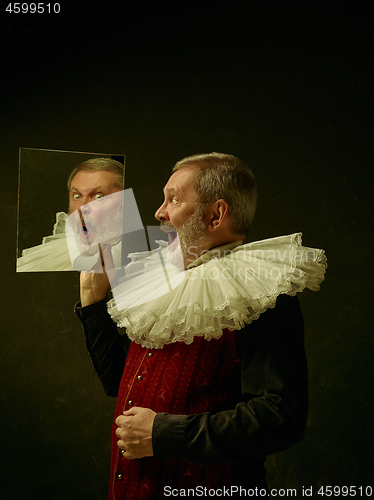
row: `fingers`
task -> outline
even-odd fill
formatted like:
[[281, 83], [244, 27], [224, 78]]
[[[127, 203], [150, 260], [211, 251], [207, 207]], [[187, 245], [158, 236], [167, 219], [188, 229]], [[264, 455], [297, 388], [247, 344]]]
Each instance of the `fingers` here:
[[139, 407], [132, 407], [132, 408], [123, 412], [123, 414], [119, 415], [116, 419], [115, 423], [120, 427], [123, 423], [128, 422], [130, 427], [130, 420], [127, 419], [130, 417], [134, 417], [137, 415], [142, 414], [144, 409]]
[[[105, 298], [108, 290], [116, 276], [116, 270], [114, 266], [110, 245], [102, 245], [100, 253], [96, 262], [91, 271], [80, 273], [80, 290], [82, 307], [101, 300]], [[102, 266], [102, 261], [103, 261], [106, 267]]]
[[131, 427], [131, 423], [126, 423], [128, 417], [121, 417], [121, 416], [116, 419], [116, 424], [120, 426], [116, 430], [116, 434], [119, 439], [117, 442], [117, 446], [121, 451], [121, 455], [125, 458], [130, 459], [139, 458], [136, 453], [137, 451], [137, 447], [139, 443], [137, 439], [134, 442], [134, 437], [129, 431]]
[[131, 417], [122, 416], [122, 415], [118, 417], [117, 418], [115, 422], [118, 427], [117, 426], [116, 432], [115, 430], [117, 436], [120, 440], [121, 441], [117, 442], [123, 444], [118, 448], [124, 449], [126, 448], [125, 441], [129, 441], [133, 436], [133, 432], [130, 432], [131, 428]]
[[130, 410], [124, 412], [124, 414], [117, 417], [115, 421], [116, 425], [118, 426], [115, 432], [119, 439], [117, 445], [121, 451], [123, 457], [131, 459], [136, 458], [140, 458], [153, 455], [152, 440], [152, 431], [153, 423], [156, 413], [151, 410], [146, 408], [135, 407]]
[[101, 300], [105, 298], [108, 289], [110, 285], [107, 275], [104, 273], [81, 272], [80, 277], [80, 293], [82, 306], [85, 306]]
[[121, 415], [117, 417], [115, 421], [116, 425], [120, 428], [120, 427], [124, 427], [126, 424], [127, 421], [127, 427], [131, 427], [131, 423], [128, 421], [129, 417], [127, 416]]
[[132, 407], [132, 408], [123, 412], [123, 415], [126, 416], [133, 416], [137, 415], [142, 412], [141, 411], [142, 409], [138, 407]]

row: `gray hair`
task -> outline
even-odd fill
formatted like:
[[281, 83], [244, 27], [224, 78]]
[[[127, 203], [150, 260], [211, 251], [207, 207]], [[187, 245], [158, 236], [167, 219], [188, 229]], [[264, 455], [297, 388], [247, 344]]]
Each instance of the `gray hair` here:
[[199, 198], [200, 203], [206, 208], [209, 205], [219, 199], [224, 199], [228, 204], [228, 212], [232, 220], [231, 230], [236, 234], [245, 234], [248, 232], [253, 220], [257, 204], [258, 195], [254, 175], [248, 166], [240, 159], [232, 155], [213, 152], [208, 154], [199, 154], [187, 157], [177, 162], [173, 168], [173, 172], [185, 167], [196, 167], [196, 174], [192, 181], [192, 186]]
[[121, 189], [123, 189], [124, 185], [124, 165], [114, 159], [110, 158], [97, 157], [97, 158], [90, 159], [83, 162], [73, 169], [68, 179], [67, 184], [69, 192], [70, 192], [71, 183], [74, 177], [78, 172], [83, 171], [104, 171], [113, 172], [116, 176], [115, 185]]

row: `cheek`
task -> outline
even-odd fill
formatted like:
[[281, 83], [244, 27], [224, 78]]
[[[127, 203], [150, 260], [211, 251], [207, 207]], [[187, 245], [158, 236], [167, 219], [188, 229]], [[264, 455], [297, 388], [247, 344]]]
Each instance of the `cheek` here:
[[117, 214], [120, 207], [116, 203], [98, 202], [95, 208], [92, 212], [96, 220], [104, 223], [104, 222], [108, 221], [114, 217]]
[[174, 209], [175, 210], [169, 210], [168, 215], [169, 213], [170, 222], [174, 225], [179, 225], [182, 217], [180, 213], [178, 213], [178, 211]]
[[174, 226], [177, 230], [178, 229], [184, 225], [189, 219], [191, 215], [192, 214], [187, 214], [183, 212], [184, 213], [177, 213], [172, 216], [170, 216], [170, 221]]
[[69, 206], [69, 215], [75, 211], [76, 209], [75, 205], [74, 207], [74, 201], [73, 203], [70, 199]]

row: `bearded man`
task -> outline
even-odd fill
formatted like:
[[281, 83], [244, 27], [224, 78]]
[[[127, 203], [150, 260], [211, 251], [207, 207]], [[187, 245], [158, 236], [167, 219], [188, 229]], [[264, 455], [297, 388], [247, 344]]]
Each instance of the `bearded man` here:
[[[326, 265], [323, 251], [302, 247], [299, 234], [242, 245], [256, 210], [257, 193], [253, 174], [240, 160], [230, 155], [213, 153], [185, 158], [177, 163], [164, 189], [165, 200], [155, 214], [165, 232], [176, 232], [182, 249], [185, 271], [183, 282], [166, 295], [128, 310], [105, 297], [110, 283], [105, 273], [81, 273], [81, 302], [76, 305], [76, 312], [83, 324], [88, 350], [106, 393], [118, 397], [112, 433], [112, 459], [109, 499], [155, 499], [170, 496], [235, 496], [245, 492], [250, 496], [267, 496], [264, 463], [268, 455], [286, 449], [302, 439], [306, 430], [308, 398], [308, 378], [303, 336], [303, 319], [295, 293], [307, 287], [316, 290], [323, 278]], [[169, 248], [171, 256], [176, 250], [176, 240], [171, 234]], [[125, 326], [127, 335], [120, 336], [112, 319], [120, 326]]]

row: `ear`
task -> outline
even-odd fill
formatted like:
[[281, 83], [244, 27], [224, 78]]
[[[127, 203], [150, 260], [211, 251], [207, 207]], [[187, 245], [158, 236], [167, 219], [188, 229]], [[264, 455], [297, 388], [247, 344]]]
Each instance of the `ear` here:
[[225, 199], [219, 199], [208, 207], [206, 215], [208, 219], [208, 231], [214, 232], [222, 226], [226, 221], [228, 217], [228, 205]]

